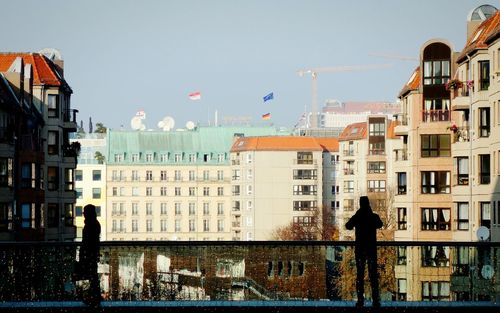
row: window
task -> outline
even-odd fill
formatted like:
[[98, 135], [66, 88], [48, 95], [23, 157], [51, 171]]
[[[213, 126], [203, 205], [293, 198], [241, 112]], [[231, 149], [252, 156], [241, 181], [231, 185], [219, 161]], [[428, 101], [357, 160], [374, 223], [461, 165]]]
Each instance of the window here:
[[209, 196], [210, 192], [208, 191], [210, 191], [210, 187], [203, 187], [203, 195], [205, 196]]
[[190, 170], [188, 173], [189, 181], [195, 181], [196, 178], [195, 171]]
[[204, 154], [203, 156], [203, 160], [205, 163], [210, 161], [210, 154]]
[[340, 190], [340, 186], [336, 185], [332, 185], [331, 187], [331, 191], [332, 195], [334, 195], [339, 194]]
[[293, 201], [293, 210], [296, 211], [311, 211], [316, 209], [317, 207], [317, 202], [315, 201]]
[[194, 187], [189, 187], [188, 190], [188, 195], [191, 196], [196, 196], [196, 188]]
[[422, 258], [421, 256], [422, 263], [422, 267], [448, 267], [450, 259], [450, 248], [443, 246], [421, 246]]
[[210, 224], [208, 219], [204, 219], [203, 222], [203, 231], [206, 232], [210, 231]]
[[209, 215], [210, 213], [209, 203], [208, 202], [204, 202], [203, 205], [203, 215]]
[[489, 230], [491, 227], [491, 203], [489, 202], [480, 202], [480, 208], [481, 212], [480, 219], [480, 226], [484, 226], [488, 228]]
[[195, 221], [194, 219], [190, 219], [189, 222], [189, 231], [191, 232], [195, 232]]
[[160, 195], [163, 196], [167, 196], [167, 187], [163, 186], [164, 187], [160, 187]]
[[160, 161], [164, 163], [167, 162], [168, 162], [168, 154], [161, 154], [160, 157]]
[[479, 68], [479, 86], [480, 90], [486, 90], [489, 88], [490, 82], [490, 77], [489, 72], [490, 74], [489, 67], [489, 61], [480, 61], [478, 62]]
[[233, 180], [240, 180], [240, 170], [233, 170], [232, 179]]
[[251, 164], [253, 160], [253, 158], [252, 154], [248, 153], [246, 155], [246, 162], [247, 164]]
[[469, 181], [469, 161], [468, 157], [457, 157], [456, 160], [456, 168], [457, 174], [456, 181], [457, 185], [468, 185]]
[[174, 204], [175, 214], [176, 215], [181, 215], [181, 203], [178, 203], [178, 202]]
[[235, 211], [240, 211], [240, 201], [233, 201], [232, 210]]
[[217, 203], [217, 214], [220, 215], [224, 215], [224, 203]]
[[435, 99], [425, 99], [424, 104], [424, 108], [422, 112], [422, 122], [429, 122], [450, 121], [450, 99], [437, 98]]
[[315, 185], [294, 185], [293, 188], [293, 195], [316, 195], [317, 193], [317, 186]]
[[162, 215], [166, 215], [167, 213], [167, 203], [163, 202], [160, 205], [160, 214]]
[[181, 171], [179, 170], [175, 170], [174, 173], [174, 180], [176, 181], [180, 181], [182, 179], [181, 176]]
[[422, 301], [438, 301], [449, 300], [450, 296], [450, 283], [445, 281], [431, 281], [433, 282], [424, 281], [422, 284]]
[[115, 154], [114, 157], [114, 162], [119, 163], [119, 162], [123, 162], [124, 160], [124, 155], [122, 154]]
[[344, 181], [344, 193], [353, 193], [354, 191], [354, 181]]
[[367, 167], [368, 168], [367, 172], [370, 173], [385, 173], [386, 171], [386, 162], [380, 161], [382, 162], [368, 162]]
[[69, 227], [74, 226], [74, 204], [72, 203], [64, 203], [64, 226], [65, 226]]
[[153, 231], [153, 227], [152, 223], [153, 224], [151, 219], [147, 219], [149, 220], [146, 220], [146, 230], [147, 232], [151, 232]]
[[297, 164], [313, 164], [313, 156], [312, 152], [297, 152]]
[[224, 220], [219, 219], [217, 222], [217, 231], [219, 232], [223, 232], [224, 230]]
[[150, 163], [153, 162], [154, 158], [154, 155], [150, 153], [146, 154], [146, 162]]
[[223, 163], [225, 160], [225, 154], [223, 153], [219, 153], [218, 156], [218, 163]]
[[74, 170], [71, 168], [65, 168], [64, 171], [64, 190], [66, 191], [70, 191], [74, 190], [74, 186], [73, 177], [74, 177], [73, 172]]
[[217, 173], [217, 180], [219, 181], [223, 181], [224, 179], [224, 172], [222, 170], [218, 170]]
[[432, 135], [421, 135], [421, 157], [449, 157], [450, 155], [451, 148], [450, 135], [441, 135], [436, 134]]
[[132, 187], [132, 196], [139, 196], [139, 188], [137, 187]]
[[47, 101], [48, 117], [53, 118], [58, 118], [59, 116], [59, 95], [49, 94], [47, 97]]
[[407, 228], [407, 208], [403, 207], [401, 207], [397, 209], [398, 211], [398, 230], [406, 230]]
[[407, 280], [405, 279], [398, 279], [397, 282], [397, 289], [398, 287], [397, 294], [397, 301], [406, 301], [407, 299]]
[[376, 143], [369, 143], [369, 154], [372, 155], [384, 155], [385, 153], [385, 142], [378, 142]]
[[209, 173], [209, 171], [208, 170], [204, 170], [203, 173], [203, 179], [204, 181], [208, 181], [210, 176]]
[[224, 187], [218, 187], [217, 190], [217, 195], [219, 196], [223, 196], [224, 194]]
[[163, 219], [161, 220], [160, 221], [160, 229], [162, 232], [166, 232], [167, 230], [167, 220]]
[[252, 200], [247, 200], [246, 205], [246, 207], [247, 211], [251, 211], [253, 207], [253, 203]]
[[[35, 163], [23, 163], [21, 166], [21, 188], [35, 188]], [[48, 167], [49, 184], [48, 189], [51, 190], [57, 190], [58, 186], [58, 182], [57, 167]]]
[[179, 220], [175, 220], [175, 230], [176, 232], [180, 232], [181, 230], [181, 221]]
[[450, 183], [451, 179], [450, 172], [446, 171], [421, 171], [421, 190], [422, 194], [437, 194], [441, 193], [448, 194], [451, 192]]
[[454, 262], [453, 267], [453, 271], [452, 275], [457, 276], [469, 276], [470, 274], [469, 259], [469, 247], [456, 247], [454, 250], [455, 254], [453, 260]]
[[196, 154], [189, 154], [189, 163], [195, 163], [196, 161]]
[[313, 169], [309, 170], [303, 169], [295, 169], [297, 170], [293, 170], [293, 179], [302, 180], [306, 180], [317, 179], [317, 170]]
[[354, 161], [350, 160], [351, 161], [345, 161], [344, 164], [344, 175], [354, 175]]
[[189, 213], [189, 215], [195, 215], [196, 213], [196, 204], [194, 202], [190, 202], [188, 205]]
[[133, 155], [132, 153], [132, 157], [131, 161], [134, 162], [139, 162], [140, 158], [140, 154], [136, 153], [134, 153]]
[[385, 123], [370, 123], [369, 126], [369, 136], [385, 136]]
[[152, 205], [153, 207], [152, 203], [148, 202], [147, 204], [146, 202], [146, 215], [152, 215]]
[[95, 199], [101, 199], [101, 188], [92, 188], [92, 198]]
[[152, 181], [153, 179], [153, 175], [151, 170], [147, 170], [146, 173], [146, 181]]
[[[47, 176], [48, 190], [50, 191], [54, 191], [59, 189], [59, 168], [57, 167], [48, 167], [48, 178]], [[31, 186], [34, 187], [34, 185]], [[24, 179], [24, 174], [23, 177]]]
[[133, 216], [138, 215], [138, 204], [137, 202], [133, 202], [132, 205], [132, 214]]
[[83, 207], [81, 206], [76, 206], [75, 209], [75, 216], [79, 217], [83, 216]]
[[75, 181], [82, 181], [83, 179], [83, 171], [81, 170], [75, 170]]
[[421, 230], [428, 231], [451, 230], [450, 219], [450, 208], [422, 208], [421, 225]]
[[488, 154], [480, 154], [479, 157], [479, 168], [480, 184], [489, 184], [490, 182], [490, 155]]
[[75, 188], [76, 198], [77, 199], [83, 199], [83, 188]]
[[344, 199], [343, 202], [343, 207], [344, 211], [350, 211], [354, 210], [354, 199]]
[[368, 180], [368, 192], [385, 192], [386, 190], [386, 181], [384, 180]]
[[175, 196], [181, 196], [181, 187], [176, 187], [175, 186], [174, 191]]
[[132, 220], [132, 226], [131, 224], [132, 229], [132, 232], [138, 232], [138, 221], [136, 220]]
[[137, 170], [133, 170], [132, 173], [132, 181], [138, 181], [139, 179], [138, 171]]
[[423, 79], [424, 77], [424, 85], [441, 85], [446, 83], [450, 77], [450, 64], [449, 60], [434, 60], [432, 61], [425, 61], [424, 64]]
[[479, 136], [482, 137], [489, 137], [490, 133], [490, 108], [480, 108], [479, 111], [480, 118], [479, 121]]
[[457, 229], [460, 230], [468, 230], [469, 228], [469, 204], [466, 202], [457, 202]]
[[174, 162], [176, 163], [180, 163], [182, 160], [182, 154], [178, 153], [174, 154]]
[[57, 155], [59, 152], [59, 132], [57, 131], [48, 131], [47, 148], [48, 149], [47, 151], [49, 155]]
[[398, 195], [402, 195], [407, 193], [407, 173], [405, 172], [398, 172], [397, 175], [397, 188], [398, 186], [397, 193]]
[[404, 246], [398, 246], [397, 249], [397, 265], [406, 265], [407, 263], [407, 248]]
[[146, 196], [152, 196], [152, 187], [146, 187]]
[[101, 181], [101, 170], [93, 170], [92, 173], [93, 181]]
[[316, 218], [311, 216], [294, 216], [293, 219], [293, 224], [301, 226], [311, 226], [315, 225]]
[[161, 171], [160, 172], [160, 180], [162, 181], [166, 181], [168, 179], [167, 175], [167, 171], [163, 170]]
[[[59, 205], [56, 203], [49, 203], [47, 210], [47, 226], [50, 228], [59, 227]], [[21, 205], [22, 215], [22, 228], [31, 228], [31, 221], [32, 217], [31, 208], [32, 204], [25, 203]]]

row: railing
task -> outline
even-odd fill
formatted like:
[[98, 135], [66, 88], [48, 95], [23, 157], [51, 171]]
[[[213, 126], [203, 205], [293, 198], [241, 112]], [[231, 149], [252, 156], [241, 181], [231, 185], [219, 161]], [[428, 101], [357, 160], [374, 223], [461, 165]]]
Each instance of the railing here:
[[354, 150], [350, 149], [348, 150], [344, 150], [343, 152], [343, 156], [354, 156], [355, 154]]
[[400, 125], [407, 126], [408, 124], [408, 114], [404, 113], [399, 113], [394, 115], [396, 119], [396, 121], [398, 121], [402, 124]]
[[[352, 301], [355, 297], [355, 269], [353, 242], [309, 241], [223, 242], [132, 241], [128, 242], [105, 242], [101, 244], [98, 272], [103, 300], [121, 301], [140, 300], [247, 300], [251, 299], [270, 300], [315, 300]], [[500, 300], [499, 264], [500, 243], [482, 242], [386, 242], [378, 242], [378, 270], [382, 301], [427, 301], [431, 300], [472, 302], [485, 300], [494, 304]], [[13, 301], [68, 301], [81, 299], [88, 282], [84, 281], [73, 281], [73, 272], [79, 249], [79, 243], [47, 242], [0, 242], [0, 249], [0, 302]], [[369, 299], [370, 288], [365, 286], [365, 293]]]
[[395, 160], [398, 161], [404, 161], [408, 160], [408, 153], [407, 149], [394, 149], [395, 156]]
[[425, 110], [423, 111], [422, 112], [422, 121], [425, 122], [433, 122], [446, 121], [450, 121], [450, 111], [448, 110]]

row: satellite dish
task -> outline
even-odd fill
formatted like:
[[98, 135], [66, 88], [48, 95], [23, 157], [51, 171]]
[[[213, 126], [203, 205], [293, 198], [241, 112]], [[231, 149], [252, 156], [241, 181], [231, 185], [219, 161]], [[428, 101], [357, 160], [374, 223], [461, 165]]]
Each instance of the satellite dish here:
[[490, 232], [488, 228], [484, 226], [482, 226], [478, 228], [477, 232], [477, 236], [480, 241], [484, 241], [488, 239], [490, 235]]
[[165, 131], [169, 131], [173, 128], [175, 124], [175, 120], [171, 117], [170, 116], [166, 116], [159, 122], [158, 123], [158, 127], [163, 129]]
[[186, 129], [191, 130], [193, 130], [195, 127], [195, 123], [192, 121], [188, 121], [186, 124]]
[[43, 55], [52, 61], [59, 60], [63, 60], [62, 57], [61, 53], [56, 49], [54, 48], [44, 48], [37, 52]]
[[140, 129], [144, 126], [145, 128], [145, 125], [142, 124], [142, 120], [141, 117], [137, 116], [134, 116], [131, 120], [130, 124], [132, 129], [135, 130], [142, 130]]
[[483, 278], [487, 279], [491, 279], [493, 277], [494, 273], [493, 267], [490, 265], [484, 265], [481, 270], [481, 274]]

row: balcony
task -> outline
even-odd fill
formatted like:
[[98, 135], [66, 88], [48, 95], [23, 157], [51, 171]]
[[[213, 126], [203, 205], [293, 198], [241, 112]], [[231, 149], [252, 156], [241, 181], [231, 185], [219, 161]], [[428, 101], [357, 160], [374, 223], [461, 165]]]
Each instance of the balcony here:
[[395, 115], [396, 119], [399, 123], [400, 124], [396, 125], [394, 131], [396, 133], [394, 134], [399, 136], [408, 135], [409, 128], [408, 125], [409, 122], [408, 117], [406, 113], [400, 113]]
[[77, 120], [76, 116], [79, 111], [76, 109], [69, 109], [62, 112], [62, 119], [64, 123], [64, 128], [70, 131], [76, 131], [77, 129]]
[[452, 139], [453, 137], [453, 143], [469, 142], [470, 140], [470, 136], [469, 127], [467, 126], [456, 127], [456, 132], [454, 129]]
[[450, 121], [450, 111], [448, 110], [426, 110], [422, 111], [422, 121], [425, 122], [435, 122]]
[[354, 156], [355, 154], [354, 150], [352, 149], [348, 149], [350, 150], [344, 150], [343, 152], [343, 156]]
[[354, 169], [349, 168], [345, 168], [347, 169], [344, 169], [344, 175], [354, 175]]
[[394, 157], [396, 161], [407, 161], [408, 159], [408, 153], [407, 149], [394, 149]]
[[[340, 241], [197, 242], [167, 241], [125, 242], [102, 242], [98, 273], [103, 301], [102, 311], [118, 311], [122, 312], [143, 311], [247, 311], [259, 309], [266, 311], [294, 312], [301, 308], [314, 312], [371, 312], [370, 308], [364, 309], [355, 308], [355, 271], [353, 242]], [[499, 312], [500, 284], [496, 278], [500, 265], [495, 259], [500, 248], [500, 243], [480, 242], [379, 242], [377, 246], [382, 306], [387, 312], [461, 312], [472, 309], [477, 312]], [[0, 255], [3, 264], [10, 264], [0, 268], [2, 279], [0, 283], [0, 311], [5, 312], [31, 312], [38, 309], [53, 312], [71, 311], [90, 312], [81, 301], [88, 282], [72, 280], [79, 243], [55, 242], [0, 242]], [[239, 232], [234, 232], [234, 239], [239, 239]], [[369, 293], [369, 284], [365, 284], [365, 292]], [[434, 288], [436, 283], [442, 284], [441, 288]], [[367, 306], [371, 304], [368, 295]]]
[[451, 109], [454, 111], [463, 110], [468, 110], [470, 107], [470, 99], [468, 90], [467, 86], [464, 86], [464, 87], [453, 90], [452, 95], [451, 105]]

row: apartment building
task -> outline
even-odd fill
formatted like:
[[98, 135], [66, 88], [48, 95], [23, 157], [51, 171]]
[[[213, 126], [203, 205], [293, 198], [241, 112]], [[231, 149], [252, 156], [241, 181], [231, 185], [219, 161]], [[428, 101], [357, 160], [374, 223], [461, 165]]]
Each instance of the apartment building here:
[[82, 148], [78, 157], [78, 163], [74, 176], [76, 197], [75, 212], [76, 240], [81, 240], [84, 224], [83, 209], [85, 205], [92, 204], [96, 206], [97, 218], [101, 226], [101, 232], [100, 241], [107, 241], [106, 234], [106, 171], [105, 155], [106, 151], [106, 134], [94, 133], [90, 133], [76, 139], [72, 139], [71, 142], [78, 141]]
[[392, 208], [395, 191], [395, 186], [391, 183], [395, 180], [393, 175], [391, 153], [400, 142], [394, 134], [395, 122], [382, 115], [371, 115], [366, 118], [366, 122], [356, 123], [347, 126], [339, 137], [340, 160], [339, 181], [339, 193], [341, 201], [341, 205], [337, 219], [340, 226], [340, 239], [345, 240], [354, 239], [353, 232], [345, 229], [344, 225], [359, 207], [359, 196], [368, 196], [373, 210], [380, 215], [384, 223], [384, 229], [381, 233], [384, 240], [393, 240], [392, 232], [386, 230], [393, 227]]
[[164, 132], [118, 131], [109, 130], [107, 137], [106, 202], [107, 240], [231, 240], [231, 193], [229, 152], [234, 140], [239, 137], [261, 135], [280, 135], [289, 133], [270, 127], [201, 127], [191, 130]]
[[323, 194], [323, 183], [324, 175], [331, 178], [326, 181], [330, 184], [335, 182], [336, 175], [323, 172], [324, 161], [328, 164], [327, 168], [333, 171], [338, 149], [337, 139], [296, 136], [282, 136], [280, 137], [243, 137], [238, 139], [231, 148], [231, 208], [232, 240], [268, 240], [273, 239], [274, 232], [279, 228], [288, 226], [292, 222], [297, 225], [306, 226], [322, 222], [323, 204], [329, 206], [336, 201], [336, 197], [328, 197], [329, 203], [324, 203]]
[[[52, 54], [50, 58], [41, 53], [0, 53], [0, 70], [5, 88], [10, 89], [15, 105], [7, 110], [20, 110], [21, 114], [16, 117], [3, 113], [2, 124], [15, 142], [2, 147], [2, 152], [12, 155], [11, 151], [14, 147], [14, 161], [8, 161], [11, 157], [7, 156], [7, 168], [11, 170], [14, 177], [10, 187], [14, 192], [14, 203], [4, 201], [3, 215], [7, 217], [6, 239], [27, 240], [72, 240], [76, 232], [73, 225], [75, 196], [73, 182], [73, 172], [76, 165], [77, 147], [69, 144], [69, 134], [76, 130], [76, 110], [71, 110], [70, 103], [71, 89], [63, 77], [63, 62], [59, 54]], [[11, 135], [14, 127], [14, 136]], [[4, 83], [8, 81], [9, 87]]]

